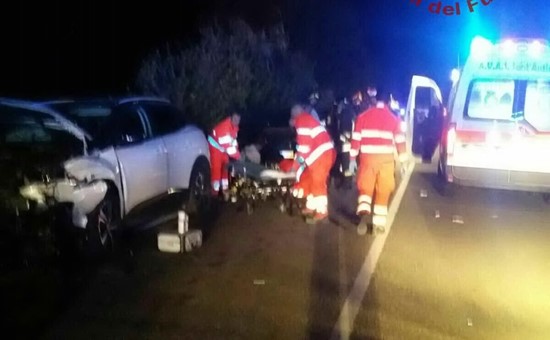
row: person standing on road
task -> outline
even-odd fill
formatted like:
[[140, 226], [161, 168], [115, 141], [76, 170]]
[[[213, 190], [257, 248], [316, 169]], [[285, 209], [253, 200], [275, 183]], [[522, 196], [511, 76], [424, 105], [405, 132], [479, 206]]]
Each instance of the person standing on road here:
[[369, 103], [364, 101], [363, 93], [360, 91], [356, 91], [352, 97], [352, 101], [353, 107], [354, 117], [358, 116], [361, 113], [365, 111], [368, 107]]
[[314, 92], [309, 96], [308, 101], [309, 99], [309, 104], [306, 111], [311, 114], [312, 117], [314, 118], [319, 122], [320, 122], [320, 118], [316, 108], [315, 108], [319, 100], [319, 94], [318, 92]]
[[210, 155], [211, 166], [212, 194], [219, 195], [221, 189], [223, 193], [227, 192], [229, 183], [227, 167], [230, 159], [240, 159], [240, 154], [238, 147], [237, 137], [241, 118], [240, 114], [236, 110], [232, 110], [230, 115], [215, 126], [208, 138]]
[[366, 105], [367, 110], [369, 108], [375, 107], [377, 104], [377, 96], [378, 92], [375, 86], [369, 86], [367, 89], [367, 95], [368, 99]]
[[302, 105], [294, 105], [291, 110], [290, 126], [296, 128], [297, 138], [296, 157], [293, 169], [296, 173], [297, 183], [294, 192], [295, 196], [299, 198], [306, 197], [306, 206], [302, 213], [307, 217], [308, 223], [316, 223], [326, 219], [328, 216], [328, 196], [327, 183], [330, 171], [335, 161], [336, 156], [333, 143], [327, 131], [311, 114], [307, 113]]
[[[387, 99], [379, 95], [376, 107], [367, 110], [357, 117], [352, 137], [350, 171], [354, 171], [357, 167], [356, 157], [359, 157], [359, 169], [357, 179], [357, 185], [359, 192], [357, 215], [364, 216], [373, 214], [372, 221], [375, 231], [381, 232], [385, 231], [390, 196], [395, 188], [395, 163], [394, 154], [396, 150], [402, 164], [407, 161], [405, 137], [400, 128], [399, 119], [393, 115], [383, 100]], [[367, 230], [367, 225], [363, 222], [358, 227], [359, 234], [365, 234]]]
[[362, 112], [360, 110], [363, 104], [363, 97], [361, 92], [357, 91], [352, 97], [352, 106], [346, 105], [342, 108], [341, 118], [339, 126], [339, 138], [341, 146], [340, 163], [342, 168], [341, 170], [346, 178], [351, 177], [353, 174], [349, 170], [352, 132], [354, 128], [354, 122], [358, 114]]

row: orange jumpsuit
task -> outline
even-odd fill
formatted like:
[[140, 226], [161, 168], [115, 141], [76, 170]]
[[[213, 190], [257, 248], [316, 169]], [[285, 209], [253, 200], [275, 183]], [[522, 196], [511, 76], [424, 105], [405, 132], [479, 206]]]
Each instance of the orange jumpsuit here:
[[357, 179], [357, 185], [359, 192], [357, 214], [373, 214], [373, 224], [384, 228], [387, 219], [389, 199], [395, 188], [395, 152], [397, 152], [401, 161], [407, 160], [405, 138], [400, 128], [400, 121], [385, 105], [379, 104], [364, 112], [357, 117], [352, 138], [352, 148], [350, 155], [352, 159], [359, 157], [359, 167]]
[[237, 141], [238, 127], [233, 125], [230, 118], [228, 117], [215, 126], [208, 138], [210, 155], [211, 169], [212, 190], [215, 194], [219, 193], [220, 187], [223, 191], [228, 189], [228, 175], [227, 166], [230, 158], [239, 159], [240, 155]]
[[296, 117], [295, 122], [295, 126], [297, 134], [297, 153], [296, 168], [300, 168], [297, 173], [297, 184], [294, 192], [296, 197], [306, 197], [306, 208], [311, 211], [321, 215], [326, 215], [328, 211], [327, 183], [330, 171], [335, 161], [336, 155], [333, 143], [326, 129], [310, 114], [304, 112]]

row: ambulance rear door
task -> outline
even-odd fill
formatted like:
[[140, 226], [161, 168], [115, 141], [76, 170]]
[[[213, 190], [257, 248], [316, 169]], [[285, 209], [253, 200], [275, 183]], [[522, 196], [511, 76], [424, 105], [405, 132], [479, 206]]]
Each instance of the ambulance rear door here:
[[[429, 78], [422, 76], [414, 75], [412, 79], [405, 115], [405, 124], [404, 129], [406, 129], [407, 145], [409, 153], [418, 156], [423, 155], [427, 138], [431, 134], [433, 139], [434, 130], [428, 128], [427, 119], [430, 113], [433, 108], [443, 109], [443, 103], [441, 91], [436, 82]], [[439, 139], [439, 135], [436, 137]]]

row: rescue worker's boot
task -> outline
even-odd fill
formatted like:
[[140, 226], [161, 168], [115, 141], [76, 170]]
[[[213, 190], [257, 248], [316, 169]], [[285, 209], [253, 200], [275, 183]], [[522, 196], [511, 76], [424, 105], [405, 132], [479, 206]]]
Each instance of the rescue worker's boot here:
[[231, 190], [223, 190], [222, 193], [222, 197], [224, 202], [228, 202], [231, 201], [231, 203], [235, 203], [237, 200], [237, 199], [236, 195], [231, 195], [233, 194], [229, 191]]
[[324, 223], [328, 221], [328, 213], [321, 213], [317, 212], [313, 214], [315, 215], [306, 218], [306, 223], [312, 225], [318, 224], [320, 223]]
[[374, 224], [373, 229], [374, 234], [379, 235], [385, 234], [386, 230], [384, 226], [379, 226], [375, 225]]
[[364, 236], [367, 234], [368, 230], [368, 225], [370, 220], [370, 216], [367, 214], [366, 214], [362, 216], [360, 221], [358, 225], [357, 226], [357, 234], [360, 236]]
[[305, 207], [301, 210], [301, 214], [306, 217], [310, 217], [314, 215], [315, 215], [315, 210], [307, 209], [309, 208]]

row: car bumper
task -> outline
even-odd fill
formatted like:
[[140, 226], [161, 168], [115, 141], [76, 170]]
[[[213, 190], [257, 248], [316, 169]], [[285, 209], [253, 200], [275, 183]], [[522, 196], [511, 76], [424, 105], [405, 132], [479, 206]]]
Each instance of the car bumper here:
[[497, 189], [530, 191], [535, 192], [542, 192], [546, 193], [550, 192], [550, 173], [546, 173], [523, 171], [519, 171], [496, 169], [478, 168], [459, 166], [445, 166], [445, 173], [447, 181], [458, 185]]

